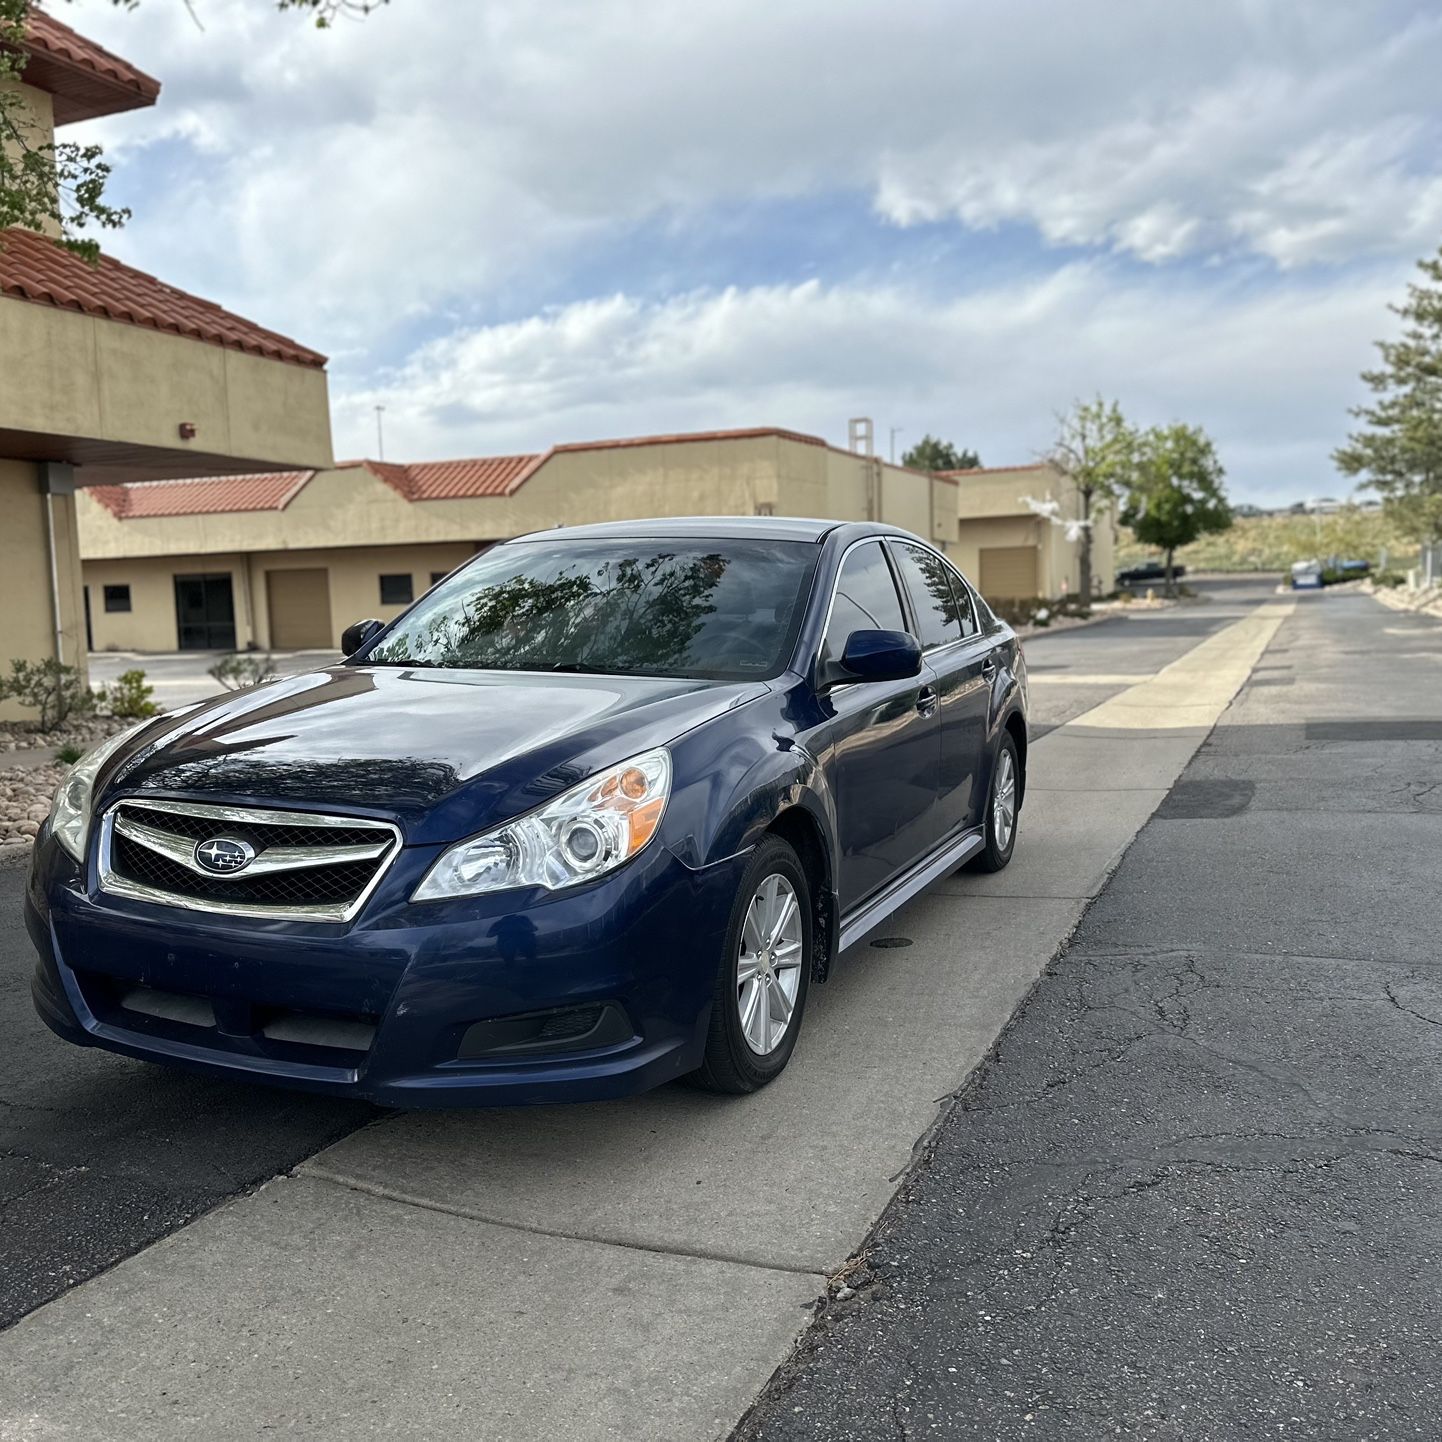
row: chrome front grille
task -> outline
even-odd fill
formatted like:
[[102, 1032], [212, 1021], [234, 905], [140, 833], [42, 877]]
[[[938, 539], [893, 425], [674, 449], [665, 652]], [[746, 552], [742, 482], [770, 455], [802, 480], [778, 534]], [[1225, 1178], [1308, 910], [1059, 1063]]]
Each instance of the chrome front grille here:
[[[354, 917], [400, 848], [400, 832], [392, 824], [359, 818], [171, 801], [126, 799], [106, 812], [100, 827], [100, 888], [110, 894], [188, 909], [265, 918], [341, 923]], [[223, 852], [247, 859], [230, 871], [218, 871], [204, 861]]]

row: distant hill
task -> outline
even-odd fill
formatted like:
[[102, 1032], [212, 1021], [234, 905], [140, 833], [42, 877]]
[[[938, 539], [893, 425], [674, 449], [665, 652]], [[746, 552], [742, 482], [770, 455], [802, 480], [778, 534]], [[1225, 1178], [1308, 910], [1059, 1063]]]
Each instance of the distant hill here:
[[[1336, 556], [1364, 559], [1376, 566], [1385, 547], [1388, 569], [1404, 570], [1418, 563], [1418, 544], [1401, 539], [1381, 512], [1364, 512], [1350, 507], [1330, 515], [1316, 516], [1291, 514], [1238, 518], [1227, 532], [1210, 536], [1177, 552], [1176, 560], [1192, 572], [1284, 572], [1296, 561]], [[1116, 561], [1118, 569], [1156, 555], [1154, 551], [1138, 544], [1127, 529], [1122, 527]]]

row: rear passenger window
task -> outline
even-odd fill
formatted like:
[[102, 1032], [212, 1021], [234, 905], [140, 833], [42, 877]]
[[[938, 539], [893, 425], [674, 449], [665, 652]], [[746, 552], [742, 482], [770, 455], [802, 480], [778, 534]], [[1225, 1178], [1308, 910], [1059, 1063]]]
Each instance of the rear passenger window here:
[[849, 552], [841, 567], [823, 650], [825, 657], [838, 660], [843, 654], [847, 638], [855, 630], [880, 629], [902, 631], [907, 629], [903, 611], [891, 571], [880, 543], [873, 541], [858, 546]]
[[985, 609], [977, 593], [954, 568], [948, 566], [947, 571], [957, 602], [963, 637], [969, 637], [978, 633], [984, 626]]
[[975, 629], [971, 622], [969, 605], [964, 590], [960, 594], [954, 589], [948, 566], [933, 553], [905, 543], [894, 545], [893, 549], [916, 614], [920, 641], [925, 650], [957, 641]]

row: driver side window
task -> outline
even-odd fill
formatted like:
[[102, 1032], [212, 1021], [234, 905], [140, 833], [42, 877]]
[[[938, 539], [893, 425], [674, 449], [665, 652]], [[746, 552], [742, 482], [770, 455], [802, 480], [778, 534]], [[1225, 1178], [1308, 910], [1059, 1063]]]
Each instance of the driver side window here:
[[840, 660], [850, 633], [857, 630], [876, 629], [906, 631], [907, 626], [892, 572], [879, 541], [868, 541], [858, 546], [847, 555], [839, 573], [831, 614], [822, 650], [824, 660]]

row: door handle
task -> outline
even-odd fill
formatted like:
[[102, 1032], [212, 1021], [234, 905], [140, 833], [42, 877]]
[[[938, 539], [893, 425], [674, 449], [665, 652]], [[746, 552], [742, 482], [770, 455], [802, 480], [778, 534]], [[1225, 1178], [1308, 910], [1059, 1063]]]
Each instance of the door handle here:
[[919, 714], [924, 716], [929, 715], [937, 706], [937, 693], [930, 685], [922, 687], [916, 695], [916, 708]]
[[988, 681], [994, 680], [1000, 669], [1000, 664], [994, 654], [988, 654], [981, 665], [981, 674]]

